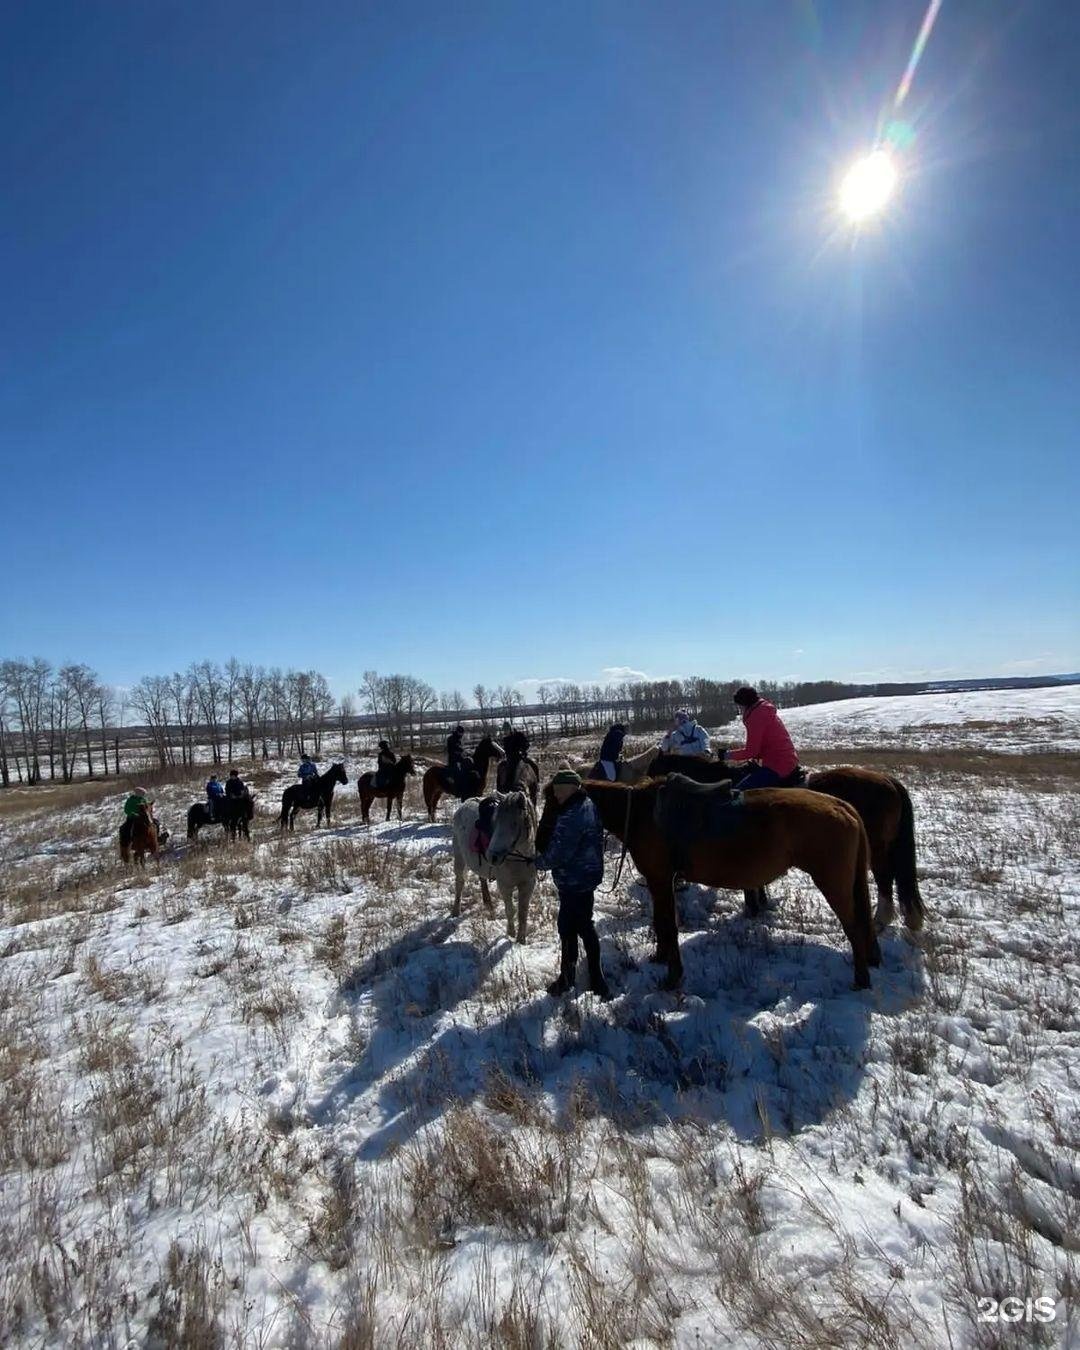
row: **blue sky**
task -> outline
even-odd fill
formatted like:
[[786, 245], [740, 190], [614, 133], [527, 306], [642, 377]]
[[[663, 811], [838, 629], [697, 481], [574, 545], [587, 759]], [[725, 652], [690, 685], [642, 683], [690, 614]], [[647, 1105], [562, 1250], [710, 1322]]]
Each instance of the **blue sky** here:
[[0, 39], [0, 430], [9, 564], [0, 604], [1, 653], [86, 660], [119, 684], [209, 655], [320, 668], [344, 691], [369, 667], [414, 671], [440, 688], [551, 677], [598, 679], [603, 671], [868, 678], [1078, 669], [1077, 443], [1080, 426], [1080, 262], [1077, 257], [1080, 5], [945, 2], [902, 114], [914, 129], [900, 194], [880, 223], [855, 239], [834, 210], [838, 174], [872, 140], [905, 66], [924, 6], [866, 0], [586, 4], [56, 4], [4, 5]]

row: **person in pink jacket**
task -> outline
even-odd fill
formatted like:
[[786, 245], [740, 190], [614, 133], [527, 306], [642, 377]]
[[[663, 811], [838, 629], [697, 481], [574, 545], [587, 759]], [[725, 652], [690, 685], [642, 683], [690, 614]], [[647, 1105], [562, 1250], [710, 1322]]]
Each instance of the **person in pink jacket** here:
[[759, 696], [755, 689], [743, 686], [734, 693], [734, 700], [742, 715], [747, 737], [745, 747], [726, 750], [725, 762], [732, 765], [747, 764], [749, 771], [735, 782], [734, 786], [739, 789], [781, 786], [798, 768], [798, 759], [790, 737], [773, 704]]

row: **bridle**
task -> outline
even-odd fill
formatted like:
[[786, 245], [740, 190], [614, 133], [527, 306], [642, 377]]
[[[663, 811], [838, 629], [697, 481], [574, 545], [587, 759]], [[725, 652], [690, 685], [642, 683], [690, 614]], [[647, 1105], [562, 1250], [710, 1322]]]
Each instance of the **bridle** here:
[[511, 846], [503, 856], [503, 861], [513, 859], [535, 864], [535, 853], [531, 856], [522, 854], [514, 848], [523, 832], [527, 832], [528, 824], [528, 807], [525, 801], [525, 794], [522, 792], [523, 804], [522, 811], [523, 821], [513, 839]]

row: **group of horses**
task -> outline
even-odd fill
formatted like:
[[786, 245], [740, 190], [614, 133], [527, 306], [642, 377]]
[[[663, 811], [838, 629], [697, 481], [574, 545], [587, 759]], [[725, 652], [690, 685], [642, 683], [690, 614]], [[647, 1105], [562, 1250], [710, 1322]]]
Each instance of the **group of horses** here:
[[[767, 886], [794, 867], [807, 872], [838, 919], [852, 949], [856, 989], [870, 986], [870, 968], [881, 964], [877, 933], [893, 922], [897, 901], [905, 924], [912, 932], [922, 928], [926, 914], [917, 881], [914, 813], [908, 789], [894, 776], [849, 765], [808, 775], [803, 786], [734, 791], [732, 770], [721, 760], [669, 755], [654, 748], [618, 764], [616, 782], [590, 778], [583, 764], [583, 788], [595, 805], [604, 829], [623, 844], [622, 862], [629, 853], [652, 898], [657, 962], [666, 966], [665, 987], [677, 987], [684, 973], [679, 950], [676, 893], [681, 880], [719, 889], [743, 890], [747, 915], [759, 916], [767, 905]], [[454, 816], [455, 914], [459, 913], [466, 872], [479, 874], [484, 905], [492, 910], [489, 885], [494, 880], [506, 905], [508, 935], [524, 941], [536, 867], [529, 864], [539, 838], [552, 830], [557, 805], [549, 785], [538, 822], [528, 792], [509, 790], [498, 795], [490, 845], [482, 855], [475, 843], [478, 803], [466, 802]], [[879, 903], [872, 913], [867, 870], [873, 874]]]
[[[682, 978], [675, 893], [681, 881], [743, 891], [747, 914], [759, 915], [767, 905], [767, 887], [793, 867], [806, 871], [833, 910], [852, 948], [856, 989], [869, 986], [869, 969], [881, 963], [877, 934], [895, 918], [894, 894], [907, 928], [920, 930], [926, 914], [917, 881], [914, 815], [909, 792], [895, 776], [847, 765], [809, 774], [802, 786], [733, 792], [732, 771], [720, 760], [670, 755], [654, 748], [618, 762], [615, 782], [591, 778], [582, 764], [583, 788], [595, 805], [604, 829], [623, 844], [619, 870], [628, 853], [652, 896], [657, 962], [666, 966], [665, 986], [676, 987]], [[556, 806], [550, 786], [538, 817], [540, 775], [537, 763], [526, 755], [509, 756], [491, 736], [484, 736], [471, 756], [453, 765], [430, 765], [422, 775], [422, 792], [430, 821], [443, 795], [451, 794], [460, 801], [452, 823], [455, 875], [454, 915], [459, 914], [467, 872], [479, 875], [483, 904], [492, 912], [490, 882], [494, 882], [505, 904], [508, 937], [526, 941], [530, 900], [536, 884], [537, 839], [553, 828]], [[340, 761], [308, 783], [296, 783], [283, 791], [278, 827], [292, 830], [300, 810], [316, 809], [318, 826], [331, 820], [334, 788], [349, 781]], [[385, 799], [387, 821], [396, 803], [399, 821], [408, 778], [418, 773], [413, 756], [404, 754], [381, 774], [366, 772], [357, 781], [363, 820], [369, 824], [373, 802]], [[248, 838], [255, 802], [248, 793], [218, 803], [212, 819], [205, 803], [194, 803], [187, 813], [188, 839], [197, 839], [200, 827], [219, 823], [234, 837]], [[144, 811], [121, 839], [122, 858], [143, 863], [160, 845], [153, 819]], [[497, 766], [489, 840], [479, 842], [478, 823], [492, 763]], [[867, 871], [873, 874], [877, 892], [877, 911], [871, 912]]]

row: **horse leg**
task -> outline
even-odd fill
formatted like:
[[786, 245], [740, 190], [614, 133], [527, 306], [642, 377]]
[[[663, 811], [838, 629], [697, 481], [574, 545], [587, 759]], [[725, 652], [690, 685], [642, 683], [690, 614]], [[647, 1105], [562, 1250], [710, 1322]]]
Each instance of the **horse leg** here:
[[535, 875], [521, 882], [518, 888], [518, 910], [517, 915], [518, 927], [517, 940], [519, 944], [524, 945], [527, 940], [528, 919], [531, 896], [535, 885]]
[[653, 902], [653, 921], [657, 942], [656, 958], [659, 963], [667, 965], [668, 970], [661, 987], [674, 990], [681, 982], [683, 971], [678, 940], [678, 925], [674, 893], [674, 873], [669, 870], [646, 873], [646, 880]]
[[810, 876], [838, 918], [852, 949], [854, 969], [854, 988], [861, 989], [870, 988], [869, 966], [880, 964], [880, 952], [873, 927], [866, 876], [866, 849], [860, 845], [857, 858], [838, 857], [810, 871]]
[[893, 869], [890, 861], [888, 844], [880, 837], [880, 831], [883, 827], [879, 825], [873, 837], [869, 837], [870, 869], [874, 878], [878, 898], [874, 916], [874, 930], [880, 932], [894, 922], [895, 910], [893, 892]]
[[482, 875], [480, 881], [481, 897], [486, 910], [490, 914], [494, 914], [494, 907], [491, 897], [489, 883]]
[[455, 847], [454, 854], [455, 888], [455, 896], [452, 911], [452, 917], [460, 915], [465, 876], [465, 862]]
[[506, 915], [507, 925], [506, 933], [509, 938], [514, 939], [516, 934], [515, 923], [514, 884], [509, 880], [500, 878], [497, 882], [497, 888], [503, 901]]
[[396, 797], [397, 804], [399, 823], [403, 820], [402, 805], [403, 805], [404, 787], [401, 793]]
[[759, 917], [768, 908], [768, 895], [765, 887], [744, 890], [744, 900], [745, 912], [748, 917]]
[[394, 800], [393, 795], [388, 793], [386, 801], [386, 822], [389, 823], [391, 816]]

